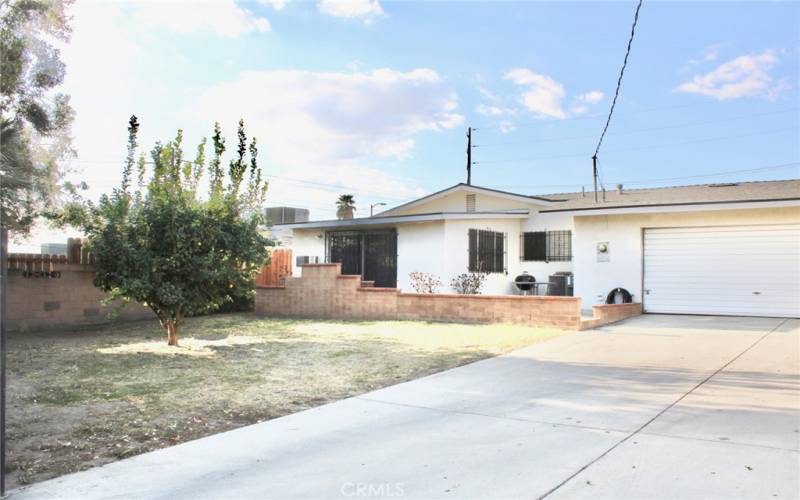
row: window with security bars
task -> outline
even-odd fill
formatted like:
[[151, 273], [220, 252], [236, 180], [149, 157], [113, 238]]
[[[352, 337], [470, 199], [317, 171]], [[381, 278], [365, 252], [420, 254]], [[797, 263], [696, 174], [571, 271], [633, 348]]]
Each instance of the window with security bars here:
[[521, 260], [526, 261], [542, 261], [546, 262], [555, 261], [572, 261], [571, 231], [567, 230], [557, 231], [525, 232], [521, 236]]
[[468, 248], [469, 254], [468, 271], [473, 272], [496, 273], [502, 273], [506, 272], [506, 233], [487, 230], [470, 229], [468, 232]]

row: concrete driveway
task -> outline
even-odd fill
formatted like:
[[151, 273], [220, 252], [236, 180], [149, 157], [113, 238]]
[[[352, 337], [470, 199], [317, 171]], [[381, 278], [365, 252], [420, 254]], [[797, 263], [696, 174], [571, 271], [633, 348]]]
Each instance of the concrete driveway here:
[[460, 498], [794, 498], [800, 496], [800, 326], [798, 320], [647, 315], [593, 331], [573, 333], [502, 356], [271, 421], [247, 427], [34, 485], [11, 495], [15, 500], [49, 498], [310, 498], [353, 497]]

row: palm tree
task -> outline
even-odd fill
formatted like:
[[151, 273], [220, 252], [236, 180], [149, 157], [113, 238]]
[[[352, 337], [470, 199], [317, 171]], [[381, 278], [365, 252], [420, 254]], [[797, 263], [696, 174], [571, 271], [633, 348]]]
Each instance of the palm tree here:
[[337, 218], [341, 220], [342, 219], [352, 219], [354, 215], [354, 211], [356, 210], [354, 198], [354, 195], [350, 194], [344, 194], [340, 195], [337, 201]]

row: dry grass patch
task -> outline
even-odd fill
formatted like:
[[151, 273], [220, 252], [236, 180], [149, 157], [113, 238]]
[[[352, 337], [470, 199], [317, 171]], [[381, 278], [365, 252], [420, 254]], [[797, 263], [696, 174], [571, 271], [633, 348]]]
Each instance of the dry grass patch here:
[[559, 335], [557, 330], [501, 325], [474, 325], [414, 322], [370, 322], [261, 319], [246, 313], [187, 319], [178, 349], [167, 347], [157, 322], [138, 322], [84, 331], [11, 334], [8, 347], [9, 389], [9, 470], [11, 486], [33, 482], [301, 410], [505, 352]]

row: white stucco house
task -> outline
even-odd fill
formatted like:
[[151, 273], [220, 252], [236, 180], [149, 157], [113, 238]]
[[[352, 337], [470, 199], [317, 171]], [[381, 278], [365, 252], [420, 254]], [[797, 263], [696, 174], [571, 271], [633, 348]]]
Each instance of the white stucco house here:
[[455, 275], [479, 269], [489, 273], [483, 294], [519, 294], [513, 280], [524, 271], [544, 283], [557, 273], [571, 272], [574, 280], [574, 295], [582, 297], [584, 309], [605, 301], [610, 291], [622, 286], [649, 312], [800, 317], [800, 180], [713, 184], [630, 190], [619, 188], [595, 200], [594, 193], [569, 193], [533, 196], [459, 184], [367, 218], [302, 222], [284, 226], [293, 231], [293, 250], [299, 261], [342, 262], [343, 273], [360, 275], [378, 285], [412, 291], [408, 274], [415, 271], [433, 273], [442, 278], [442, 292], [450, 292], [449, 283]]

